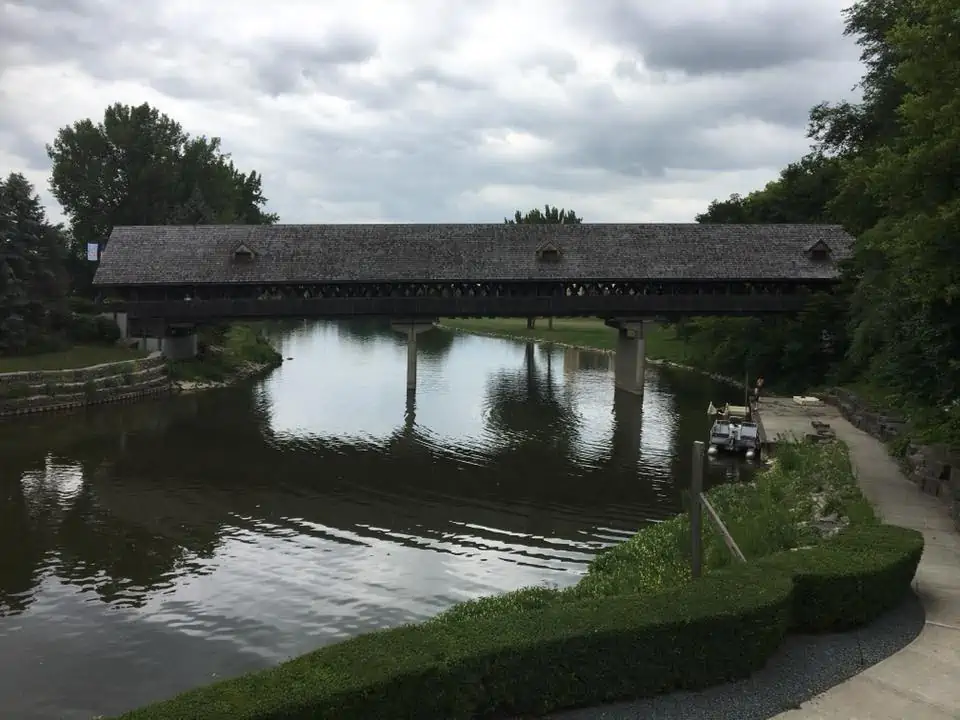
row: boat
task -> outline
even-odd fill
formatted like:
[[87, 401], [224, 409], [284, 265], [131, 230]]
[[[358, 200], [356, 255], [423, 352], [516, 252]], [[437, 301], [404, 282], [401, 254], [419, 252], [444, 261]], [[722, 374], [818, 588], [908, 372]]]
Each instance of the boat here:
[[750, 406], [740, 406], [728, 404], [718, 409], [711, 401], [708, 411], [708, 416], [712, 416], [714, 420], [709, 436], [708, 454], [714, 456], [721, 452], [739, 454], [744, 454], [749, 461], [759, 455], [760, 445], [758, 424], [753, 419]]

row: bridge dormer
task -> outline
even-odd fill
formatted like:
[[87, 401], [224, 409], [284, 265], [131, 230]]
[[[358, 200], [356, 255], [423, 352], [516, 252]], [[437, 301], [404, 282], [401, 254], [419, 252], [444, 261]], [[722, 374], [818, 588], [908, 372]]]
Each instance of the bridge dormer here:
[[256, 252], [244, 243], [241, 243], [234, 248], [232, 256], [235, 262], [245, 263], [252, 262], [256, 257]]
[[539, 261], [552, 262], [558, 262], [562, 256], [562, 251], [559, 246], [551, 241], [544, 241], [537, 246], [536, 251], [536, 256]]
[[830, 260], [832, 255], [832, 250], [828, 244], [822, 240], [818, 240], [807, 248], [806, 252], [809, 258], [815, 262], [826, 262]]

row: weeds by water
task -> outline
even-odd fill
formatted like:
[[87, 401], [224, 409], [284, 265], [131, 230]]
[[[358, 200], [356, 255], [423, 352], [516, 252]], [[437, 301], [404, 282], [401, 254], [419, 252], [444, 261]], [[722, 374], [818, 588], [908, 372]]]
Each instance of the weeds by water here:
[[[877, 523], [874, 511], [857, 486], [846, 446], [840, 443], [814, 445], [782, 444], [770, 469], [758, 474], [754, 483], [718, 485], [707, 495], [748, 561], [788, 549], [816, 545], [834, 531], [847, 525]], [[582, 597], [655, 593], [690, 581], [691, 536], [689, 515], [684, 513], [672, 519], [643, 528], [630, 539], [597, 555], [578, 585], [562, 590], [545, 587], [533, 587], [462, 603], [441, 614], [435, 621], [446, 622], [546, 607], [571, 594]], [[736, 562], [713, 525], [705, 518], [703, 529], [703, 562], [706, 573]]]
[[252, 365], [261, 366], [275, 365], [282, 360], [279, 354], [266, 339], [261, 336], [254, 327], [243, 325], [231, 325], [226, 327], [204, 329], [199, 338], [199, 350], [197, 358], [169, 363], [170, 376], [176, 380], [219, 382], [226, 380], [237, 374], [246, 366]]

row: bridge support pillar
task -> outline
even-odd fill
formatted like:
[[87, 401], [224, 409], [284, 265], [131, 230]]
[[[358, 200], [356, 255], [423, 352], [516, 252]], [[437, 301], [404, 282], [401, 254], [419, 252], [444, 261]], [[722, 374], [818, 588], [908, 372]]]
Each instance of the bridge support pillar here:
[[406, 387], [408, 392], [415, 391], [417, 386], [417, 335], [434, 328], [434, 321], [419, 319], [414, 320], [399, 320], [391, 321], [391, 329], [396, 332], [405, 334], [407, 338], [407, 362]]
[[615, 385], [616, 389], [639, 395], [643, 394], [645, 375], [645, 344], [642, 319], [631, 318], [606, 320], [606, 324], [619, 330], [614, 361], [615, 373]]

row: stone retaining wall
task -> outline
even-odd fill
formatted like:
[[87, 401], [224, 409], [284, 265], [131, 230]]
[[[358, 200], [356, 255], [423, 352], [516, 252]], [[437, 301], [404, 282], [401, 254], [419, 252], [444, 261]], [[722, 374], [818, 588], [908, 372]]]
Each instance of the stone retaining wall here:
[[[957, 529], [960, 530], [960, 454], [942, 445], [915, 445], [911, 443], [907, 447], [905, 455], [900, 461], [906, 475], [921, 491], [940, 498], [949, 513]], [[851, 392], [837, 388], [822, 395], [824, 401], [838, 408], [843, 416], [853, 425], [884, 442], [894, 439], [903, 432], [906, 422], [902, 417], [873, 411], [859, 398]]]
[[171, 385], [165, 362], [158, 352], [145, 358], [68, 370], [34, 371], [0, 374], [0, 416], [17, 415], [45, 411], [69, 409], [95, 404], [126, 401], [171, 391]]

